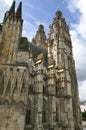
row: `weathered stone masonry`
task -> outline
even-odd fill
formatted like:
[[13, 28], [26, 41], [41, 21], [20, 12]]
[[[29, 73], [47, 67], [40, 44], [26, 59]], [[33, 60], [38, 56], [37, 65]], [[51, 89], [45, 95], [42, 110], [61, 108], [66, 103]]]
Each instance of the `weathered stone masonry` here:
[[61, 11], [57, 11], [54, 19], [50, 27], [50, 31], [48, 39], [46, 37], [43, 25], [39, 25], [38, 31], [35, 36], [32, 40], [32, 42], [29, 42], [26, 37], [22, 37], [22, 28], [23, 24], [22, 13], [22, 3], [20, 3], [16, 11], [15, 10], [15, 1], [14, 1], [9, 11], [6, 12], [4, 16], [3, 22], [0, 26], [0, 130], [82, 130], [79, 102], [78, 90], [77, 81], [74, 62], [72, 51], [72, 44], [68, 27], [65, 20], [62, 15]]

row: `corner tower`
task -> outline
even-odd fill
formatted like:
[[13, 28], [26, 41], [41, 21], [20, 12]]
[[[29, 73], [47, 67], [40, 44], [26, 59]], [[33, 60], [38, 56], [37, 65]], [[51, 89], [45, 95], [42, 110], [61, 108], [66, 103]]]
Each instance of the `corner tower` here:
[[62, 13], [61, 11], [57, 11], [56, 14], [56, 15], [51, 26], [50, 27], [49, 43], [49, 46], [51, 46], [50, 49], [52, 53], [53, 51], [53, 57], [55, 60], [56, 66], [57, 68], [58, 64], [60, 64], [64, 63], [64, 55], [63, 53], [67, 52], [71, 55], [69, 56], [72, 56], [72, 45], [69, 32], [69, 29], [66, 23], [64, 17], [63, 19]]
[[[72, 51], [72, 44], [70, 36], [69, 29], [68, 25], [67, 25], [65, 20], [62, 15], [62, 12], [57, 10], [56, 15], [51, 26], [50, 27], [50, 33], [48, 41], [48, 59], [49, 59], [51, 52], [55, 61], [55, 67], [57, 75], [57, 95], [57, 102], [59, 102], [58, 106], [57, 107], [59, 111], [58, 110], [59, 119], [58, 119], [61, 124], [62, 129], [64, 127], [72, 129], [73, 127], [73, 130], [80, 130], [82, 129], [81, 126], [80, 109], [79, 104], [79, 97], [77, 81], [75, 68], [73, 56]], [[60, 107], [59, 105], [60, 103]], [[64, 107], [64, 111], [63, 109]], [[65, 117], [65, 121], [64, 119]]]
[[36, 33], [35, 38], [32, 39], [32, 42], [36, 44], [36, 45], [41, 47], [47, 50], [46, 37], [45, 31], [44, 30], [44, 26], [43, 25], [39, 25], [38, 30]]
[[[21, 1], [15, 13], [15, 3], [14, 1], [9, 11], [7, 11], [4, 17], [2, 30], [0, 47], [1, 51], [0, 49], [0, 130], [24, 130], [25, 120], [25, 116], [26, 112], [25, 110], [27, 102], [28, 94], [28, 83], [29, 79], [28, 70], [28, 63], [23, 61], [21, 62], [17, 61], [18, 53], [18, 49], [20, 41], [22, 30], [22, 22], [23, 24], [22, 15], [22, 5]], [[27, 51], [25, 49], [26, 53], [27, 55]], [[26, 55], [25, 55], [26, 57], [28, 56]], [[24, 59], [23, 57], [22, 59]], [[24, 42], [25, 44], [25, 41]]]
[[21, 35], [22, 31], [22, 22], [23, 24], [22, 15], [22, 5], [21, 1], [18, 7], [16, 13], [15, 10], [15, 0], [12, 4], [12, 5], [9, 11], [6, 12], [4, 17], [2, 31], [1, 37], [0, 50], [1, 48], [0, 55], [0, 61], [5, 62], [9, 62], [16, 61], [16, 56], [18, 45], [19, 39]]

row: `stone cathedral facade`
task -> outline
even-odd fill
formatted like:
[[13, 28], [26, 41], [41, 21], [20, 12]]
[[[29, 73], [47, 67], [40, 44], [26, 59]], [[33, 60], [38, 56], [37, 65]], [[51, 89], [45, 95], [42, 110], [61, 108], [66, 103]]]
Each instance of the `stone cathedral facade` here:
[[38, 30], [35, 36], [30, 43], [27, 38], [22, 36], [22, 28], [23, 24], [22, 13], [22, 5], [21, 1], [16, 11], [15, 10], [15, 1], [14, 1], [9, 11], [6, 12], [4, 16], [3, 22], [0, 26], [0, 130], [82, 130], [79, 102], [78, 90], [77, 81], [74, 62], [72, 51], [72, 44], [68, 27], [65, 20], [62, 15], [61, 11], [57, 11], [54, 19], [50, 27], [50, 31], [48, 39], [46, 37], [43, 25], [39, 25]]

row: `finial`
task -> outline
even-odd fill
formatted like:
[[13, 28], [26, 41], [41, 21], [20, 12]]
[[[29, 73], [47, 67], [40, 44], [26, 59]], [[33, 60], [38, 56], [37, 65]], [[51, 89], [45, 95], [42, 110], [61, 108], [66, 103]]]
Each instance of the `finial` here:
[[22, 3], [21, 1], [17, 9], [16, 14], [17, 17], [22, 18]]
[[60, 10], [56, 12], [57, 19], [58, 18], [62, 18], [62, 12]]
[[38, 30], [41, 31], [43, 30], [44, 32], [44, 26], [41, 24], [40, 23]]
[[9, 11], [9, 14], [13, 14], [14, 16], [15, 12], [15, 1], [13, 1], [12, 5]]

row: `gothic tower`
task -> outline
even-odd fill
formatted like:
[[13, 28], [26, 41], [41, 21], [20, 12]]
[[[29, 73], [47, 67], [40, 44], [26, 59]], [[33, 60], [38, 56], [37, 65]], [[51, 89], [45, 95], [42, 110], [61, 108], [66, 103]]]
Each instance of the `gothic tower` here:
[[[77, 83], [76, 74], [74, 66], [74, 61], [72, 51], [72, 44], [70, 36], [69, 29], [64, 18], [62, 17], [62, 13], [61, 11], [57, 11], [56, 13], [56, 17], [55, 17], [51, 26], [50, 27], [50, 32], [48, 46], [48, 59], [52, 53], [55, 63], [55, 67], [57, 74], [57, 79], [58, 77], [57, 84], [57, 95], [58, 109], [60, 114], [59, 115], [59, 119], [58, 119], [62, 126], [66, 128], [70, 128], [74, 130], [74, 129], [77, 130], [81, 129], [81, 125], [80, 110], [79, 105], [78, 88]], [[60, 107], [59, 105], [60, 103]], [[77, 118], [76, 116], [77, 114]]]
[[[1, 35], [0, 50], [0, 130], [24, 130], [25, 115], [26, 111], [25, 111], [28, 95], [27, 97], [28, 91], [28, 83], [29, 79], [28, 74], [28, 65], [27, 63], [23, 63], [23, 61], [22, 60], [22, 64], [19, 62], [17, 62], [19, 53], [18, 52], [19, 44], [22, 31], [22, 22], [23, 24], [22, 15], [22, 5], [21, 1], [16, 11], [15, 13], [15, 3], [14, 1], [9, 11], [6, 12], [4, 18], [3, 22]], [[27, 55], [25, 56], [28, 56], [28, 52], [26, 52]], [[24, 50], [23, 48], [22, 53]]]
[[45, 49], [47, 49], [46, 39], [46, 35], [44, 30], [44, 26], [43, 25], [39, 25], [38, 30], [36, 33], [35, 37], [32, 39], [32, 42], [36, 44], [36, 45], [41, 47]]
[[72, 44], [68, 27], [65, 20], [62, 15], [61, 11], [56, 12], [56, 15], [50, 28], [50, 34], [47, 40], [45, 34], [43, 25], [39, 25], [38, 30], [35, 36], [30, 43], [27, 38], [21, 36], [23, 23], [22, 16], [22, 4], [21, 1], [16, 11], [15, 10], [15, 3], [14, 1], [10, 9], [10, 10], [5, 13], [4, 19], [2, 24], [0, 24], [0, 130], [82, 130], [81, 123], [80, 112], [78, 92], [77, 81], [74, 62], [72, 51]]
[[0, 57], [0, 61], [4, 62], [8, 62], [15, 61], [16, 59], [16, 53], [18, 46], [19, 39], [21, 35], [22, 29], [22, 25], [23, 21], [22, 18], [22, 14], [21, 7], [22, 9], [22, 4], [20, 1], [19, 8], [18, 6], [16, 13], [15, 10], [15, 1], [14, 1], [9, 11], [6, 12], [4, 18], [3, 23], [3, 25], [1, 37], [0, 49], [1, 47], [0, 55], [1, 59]]

